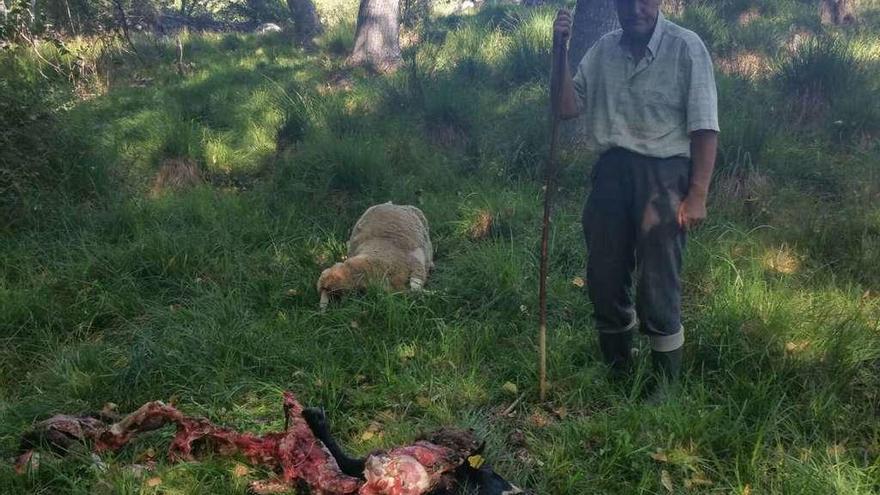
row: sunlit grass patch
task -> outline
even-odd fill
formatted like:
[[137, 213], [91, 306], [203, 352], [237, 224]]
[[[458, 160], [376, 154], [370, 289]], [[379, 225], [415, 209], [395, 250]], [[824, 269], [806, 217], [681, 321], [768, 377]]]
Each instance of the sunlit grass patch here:
[[797, 254], [793, 253], [789, 247], [783, 245], [779, 248], [769, 249], [762, 258], [762, 262], [765, 268], [769, 271], [784, 275], [789, 275], [797, 273], [801, 266], [801, 262]]

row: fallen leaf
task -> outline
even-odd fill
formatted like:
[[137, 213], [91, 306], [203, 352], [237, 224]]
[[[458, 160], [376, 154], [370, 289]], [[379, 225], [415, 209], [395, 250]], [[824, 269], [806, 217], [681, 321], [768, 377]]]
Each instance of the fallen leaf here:
[[674, 492], [673, 483], [671, 477], [668, 471], [662, 470], [661, 472], [660, 481], [663, 487], [670, 493]]
[[540, 411], [535, 411], [530, 417], [530, 421], [535, 427], [539, 428], [543, 428], [550, 424], [550, 420], [544, 413]]
[[156, 466], [155, 461], [148, 461], [147, 463], [141, 464], [134, 464], [130, 465], [125, 468], [131, 475], [137, 478], [142, 478], [149, 472], [155, 470]]
[[287, 295], [292, 297], [300, 295], [300, 291], [297, 289], [290, 288], [292, 289], [288, 289], [286, 293]]
[[233, 476], [239, 478], [248, 476], [251, 472], [251, 469], [245, 465], [241, 463], [236, 463], [232, 471]]
[[838, 457], [842, 455], [847, 451], [844, 445], [840, 443], [835, 443], [834, 445], [830, 446], [826, 449], [827, 454], [831, 457]]
[[565, 406], [560, 406], [557, 408], [553, 408], [553, 412], [556, 416], [558, 419], [562, 420], [566, 418], [568, 414], [567, 409]]
[[415, 357], [416, 353], [416, 348], [414, 344], [402, 344], [397, 347], [398, 356], [403, 360], [411, 359]]
[[381, 423], [373, 421], [361, 435], [361, 441], [365, 442], [370, 440], [374, 438], [381, 438], [383, 435], [383, 427]]
[[520, 448], [525, 447], [527, 443], [525, 435], [521, 430], [517, 429], [510, 433], [508, 440], [511, 446]]
[[161, 484], [163, 480], [159, 477], [151, 477], [146, 480], [145, 484], [149, 487], [155, 487]]
[[787, 353], [792, 354], [804, 351], [810, 346], [810, 342], [805, 340], [800, 341], [792, 342], [787, 342], [785, 345], [785, 349]]
[[749, 484], [747, 484], [743, 489], [740, 495], [751, 495], [751, 488]]
[[512, 395], [516, 395], [518, 393], [518, 389], [517, 385], [511, 382], [506, 382], [502, 387], [503, 390], [508, 393]]
[[572, 279], [572, 285], [578, 288], [583, 288], [585, 285], [585, 280], [581, 277], [577, 276]]
[[484, 464], [485, 460], [482, 456], [478, 455], [474, 455], [467, 458], [470, 467], [474, 469], [478, 469]]
[[669, 461], [668, 457], [666, 453], [660, 449], [657, 450], [657, 451], [651, 454], [650, 455], [652, 459], [658, 462], [664, 463], [668, 463]]
[[[378, 420], [384, 423], [395, 422], [397, 419], [397, 417], [393, 410], [387, 409], [378, 413], [376, 416]], [[375, 423], [380, 427], [381, 427], [381, 423]]]
[[138, 456], [134, 459], [138, 462], [147, 462], [155, 460], [156, 456], [155, 448], [150, 447], [144, 451]]
[[685, 488], [689, 490], [701, 487], [710, 486], [715, 483], [710, 479], [703, 473], [698, 471], [693, 474], [690, 478], [685, 480], [684, 483]]

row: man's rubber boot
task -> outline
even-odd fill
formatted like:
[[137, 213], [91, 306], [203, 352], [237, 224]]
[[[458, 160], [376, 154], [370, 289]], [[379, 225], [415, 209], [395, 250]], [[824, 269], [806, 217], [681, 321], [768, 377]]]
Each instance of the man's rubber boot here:
[[658, 405], [666, 402], [677, 386], [681, 371], [683, 356], [683, 346], [668, 352], [652, 351], [651, 355], [654, 372], [656, 380], [655, 386], [645, 401], [650, 404]]
[[604, 360], [610, 369], [610, 373], [613, 378], [619, 378], [625, 376], [629, 371], [631, 367], [631, 358], [633, 335], [632, 330], [616, 333], [599, 333], [599, 346]]

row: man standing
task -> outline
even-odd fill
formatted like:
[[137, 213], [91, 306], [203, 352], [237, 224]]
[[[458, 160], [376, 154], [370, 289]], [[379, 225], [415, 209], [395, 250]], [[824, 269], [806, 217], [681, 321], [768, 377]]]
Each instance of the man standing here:
[[[659, 0], [616, 0], [616, 9], [622, 29], [604, 35], [586, 54], [572, 77], [567, 66], [561, 84], [561, 118], [573, 118], [583, 111], [586, 115], [588, 139], [601, 155], [592, 172], [592, 190], [584, 208], [583, 223], [588, 252], [587, 279], [602, 356], [615, 374], [624, 373], [629, 367], [633, 332], [637, 328], [650, 339], [653, 365], [659, 384], [649, 401], [662, 401], [666, 396], [668, 384], [674, 382], [680, 373], [684, 335], [681, 319], [681, 289], [680, 276], [686, 231], [705, 219], [707, 194], [716, 156], [718, 127], [716, 89], [711, 59], [705, 46], [696, 34], [665, 19], [659, 11]], [[571, 15], [560, 9], [554, 24], [554, 38], [567, 43], [571, 30]], [[637, 298], [633, 302], [634, 272]]]

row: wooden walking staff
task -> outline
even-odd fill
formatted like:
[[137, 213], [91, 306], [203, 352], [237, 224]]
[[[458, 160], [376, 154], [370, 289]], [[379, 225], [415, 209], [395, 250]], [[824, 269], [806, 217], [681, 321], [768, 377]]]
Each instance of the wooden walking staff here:
[[567, 47], [564, 39], [554, 34], [552, 60], [550, 96], [551, 103], [550, 108], [551, 132], [549, 155], [545, 166], [544, 183], [544, 208], [542, 230], [540, 261], [539, 306], [540, 331], [539, 336], [539, 365], [540, 387], [540, 400], [545, 402], [547, 389], [546, 362], [547, 346], [546, 342], [547, 324], [547, 300], [548, 256], [548, 242], [552, 200], [556, 170], [556, 150], [557, 146], [560, 120], [560, 88], [565, 66], [567, 54]]

